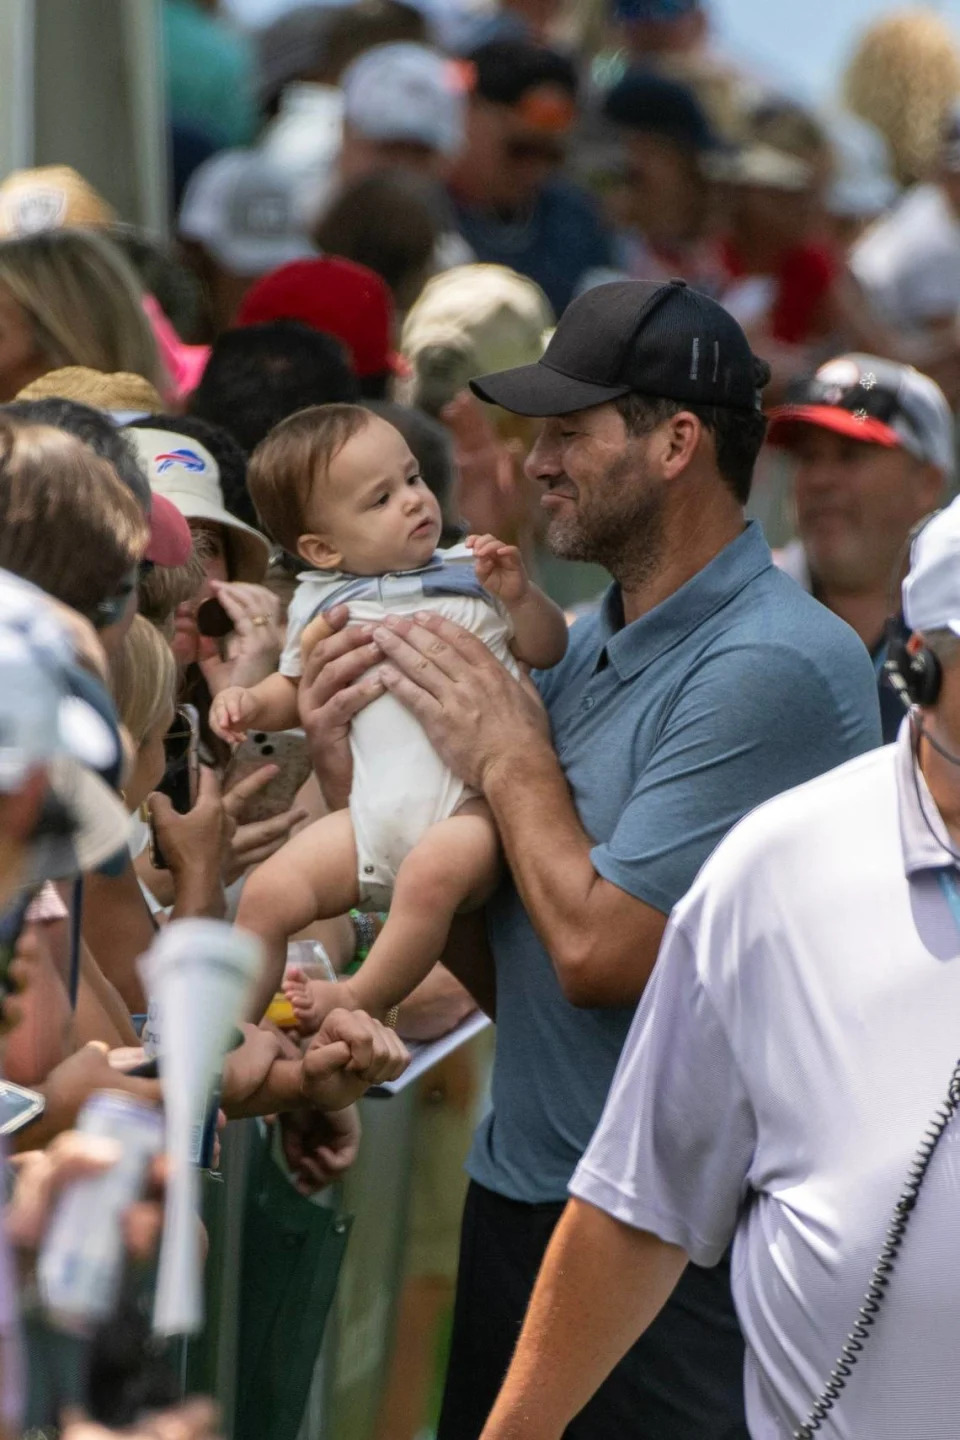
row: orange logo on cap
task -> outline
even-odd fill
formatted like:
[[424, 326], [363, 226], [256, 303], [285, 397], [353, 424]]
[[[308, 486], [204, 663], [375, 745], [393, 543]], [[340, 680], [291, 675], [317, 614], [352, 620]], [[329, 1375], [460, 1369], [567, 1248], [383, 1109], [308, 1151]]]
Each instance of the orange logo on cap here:
[[576, 104], [567, 91], [561, 87], [550, 84], [533, 87], [523, 95], [515, 107], [516, 113], [531, 127], [557, 134], [567, 132], [575, 122], [577, 113]]

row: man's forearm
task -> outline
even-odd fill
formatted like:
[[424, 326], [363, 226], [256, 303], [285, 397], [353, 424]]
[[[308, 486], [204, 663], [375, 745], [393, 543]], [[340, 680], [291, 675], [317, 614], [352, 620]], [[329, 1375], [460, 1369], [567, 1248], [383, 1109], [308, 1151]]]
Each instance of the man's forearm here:
[[304, 1100], [301, 1092], [302, 1060], [278, 1058], [272, 1065], [262, 1083], [253, 1091], [243, 1096], [223, 1100], [223, 1107], [229, 1119], [249, 1118], [288, 1111], [303, 1106]]
[[552, 749], [545, 743], [541, 752], [523, 754], [491, 776], [484, 792], [495, 816], [504, 850], [516, 885], [531, 920], [564, 983], [568, 957], [572, 960], [583, 943], [598, 930], [590, 914], [591, 893], [599, 878], [590, 860], [591, 843], [579, 820], [565, 779]]
[[540, 747], [528, 747], [486, 777], [484, 791], [494, 813], [511, 872], [528, 914], [552, 962], [566, 997], [576, 1005], [598, 1007], [636, 1004], [653, 969], [667, 917], [596, 873], [591, 856], [593, 842], [581, 824], [556, 756], [545, 741]]
[[560, 1440], [564, 1432], [633, 1343], [652, 1322], [674, 1289], [688, 1261], [683, 1251], [644, 1231], [634, 1230], [587, 1203], [574, 1199], [569, 1203], [544, 1258], [514, 1357], [481, 1440]]

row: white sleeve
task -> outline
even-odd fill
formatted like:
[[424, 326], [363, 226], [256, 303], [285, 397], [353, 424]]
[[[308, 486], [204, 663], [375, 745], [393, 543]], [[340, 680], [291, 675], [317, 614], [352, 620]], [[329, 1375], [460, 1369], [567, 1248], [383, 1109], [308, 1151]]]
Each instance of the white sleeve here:
[[291, 679], [299, 679], [302, 673], [301, 646], [304, 629], [313, 617], [324, 597], [325, 586], [309, 579], [299, 582], [288, 609], [285, 643], [279, 662], [279, 673]]
[[627, 1039], [601, 1121], [571, 1183], [571, 1192], [625, 1223], [681, 1247], [697, 1265], [717, 1264], [731, 1241], [745, 1194], [756, 1141], [755, 1116], [737, 1063], [713, 1003], [698, 975], [694, 943], [670, 920], [656, 965]]

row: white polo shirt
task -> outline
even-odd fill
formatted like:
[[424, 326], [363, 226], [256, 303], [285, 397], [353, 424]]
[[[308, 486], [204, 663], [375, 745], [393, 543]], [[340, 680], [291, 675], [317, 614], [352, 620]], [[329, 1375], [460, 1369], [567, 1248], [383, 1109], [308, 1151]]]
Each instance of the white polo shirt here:
[[[636, 1015], [601, 1122], [570, 1187], [573, 1193], [622, 1220], [684, 1248], [696, 1264], [713, 1265], [733, 1239], [732, 1290], [747, 1344], [745, 1391], [753, 1440], [789, 1437], [807, 1416], [854, 1322], [910, 1162], [941, 1100], [960, 1052], [960, 935], [936, 874], [953, 863], [942, 844], [943, 825], [913, 764], [909, 724], [895, 745], [874, 751], [755, 809], [720, 845], [672, 916], [652, 979]], [[929, 1170], [887, 1298], [850, 1381], [818, 1434], [838, 1440], [958, 1440], [960, 1428], [960, 1119], [946, 1133]]]

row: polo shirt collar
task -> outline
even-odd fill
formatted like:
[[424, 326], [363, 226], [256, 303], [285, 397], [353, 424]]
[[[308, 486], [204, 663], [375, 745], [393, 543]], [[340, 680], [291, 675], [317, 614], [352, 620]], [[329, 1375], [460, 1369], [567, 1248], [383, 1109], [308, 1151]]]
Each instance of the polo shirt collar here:
[[615, 584], [605, 594], [599, 615], [600, 664], [604, 653], [621, 680], [630, 680], [705, 622], [774, 562], [758, 521], [750, 521], [740, 535], [723, 549], [710, 563], [655, 608], [628, 625], [624, 625], [620, 587]]
[[956, 862], [950, 852], [951, 840], [924, 777], [916, 762], [914, 733], [909, 717], [905, 717], [897, 736], [895, 768], [898, 802], [900, 831], [905, 873], [908, 878], [925, 871], [955, 866]]

